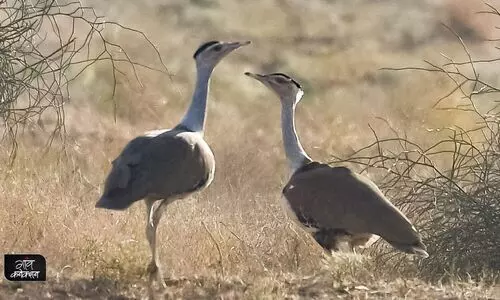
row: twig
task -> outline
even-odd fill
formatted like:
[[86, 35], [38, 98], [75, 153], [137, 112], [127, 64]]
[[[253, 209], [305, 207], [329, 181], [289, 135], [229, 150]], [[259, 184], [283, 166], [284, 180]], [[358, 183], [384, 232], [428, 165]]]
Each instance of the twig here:
[[217, 250], [219, 257], [218, 263], [221, 271], [222, 277], [225, 277], [225, 273], [223, 264], [222, 253], [220, 248], [217, 242], [211, 233], [208, 229], [204, 221], [202, 221], [202, 223], [205, 229], [211, 240], [215, 246]]

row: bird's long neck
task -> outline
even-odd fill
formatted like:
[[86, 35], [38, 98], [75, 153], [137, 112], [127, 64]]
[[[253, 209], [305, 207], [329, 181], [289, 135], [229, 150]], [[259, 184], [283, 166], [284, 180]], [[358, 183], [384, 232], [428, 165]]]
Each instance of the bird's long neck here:
[[292, 102], [283, 100], [282, 103], [281, 119], [282, 125], [282, 134], [285, 151], [289, 164], [291, 171], [293, 172], [304, 165], [313, 161], [311, 159], [307, 154], [300, 143], [299, 139], [296, 132], [295, 125], [295, 104], [288, 104]]
[[203, 133], [205, 124], [206, 113], [207, 99], [209, 88], [210, 77], [212, 73], [213, 69], [205, 67], [197, 67], [197, 76], [195, 88], [193, 95], [192, 101], [187, 111], [180, 124], [186, 127], [195, 132]]

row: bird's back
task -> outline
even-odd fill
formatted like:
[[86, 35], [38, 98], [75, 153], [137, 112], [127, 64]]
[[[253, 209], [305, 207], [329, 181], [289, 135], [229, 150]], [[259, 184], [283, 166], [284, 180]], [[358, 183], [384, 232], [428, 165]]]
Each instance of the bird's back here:
[[380, 236], [389, 242], [403, 245], [421, 243], [419, 235], [408, 219], [391, 203], [371, 181], [355, 173], [344, 167], [331, 167], [325, 164], [314, 162], [296, 171], [292, 176], [283, 190], [284, 195], [288, 201], [291, 208], [296, 213], [299, 220], [305, 220], [313, 226], [322, 229], [341, 229], [351, 234], [373, 233]]
[[162, 199], [180, 197], [201, 189], [209, 185], [214, 176], [215, 164], [213, 153], [200, 134], [174, 128], [173, 130], [161, 132], [157, 135], [140, 136], [129, 142], [120, 155], [113, 162], [113, 166], [106, 180], [103, 196], [108, 199], [107, 203], [113, 203], [111, 209], [125, 209], [134, 202], [147, 197]]

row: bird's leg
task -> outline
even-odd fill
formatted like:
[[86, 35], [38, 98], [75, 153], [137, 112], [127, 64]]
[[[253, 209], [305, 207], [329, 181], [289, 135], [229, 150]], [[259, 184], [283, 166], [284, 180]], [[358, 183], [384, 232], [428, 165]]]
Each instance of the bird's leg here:
[[351, 249], [354, 254], [357, 254], [356, 249], [358, 247], [361, 249], [367, 248], [368, 246], [372, 244], [371, 240], [375, 238], [372, 234], [362, 233], [361, 234], [357, 234], [350, 236], [349, 241], [349, 245]]
[[148, 240], [152, 255], [152, 259], [148, 266], [149, 279], [150, 287], [153, 283], [155, 276], [159, 285], [164, 289], [167, 287], [164, 281], [162, 271], [160, 267], [157, 249], [156, 246], [156, 235], [157, 227], [166, 206], [166, 200], [157, 201], [150, 199], [146, 199], [147, 212], [147, 216], [146, 235]]
[[340, 242], [337, 237], [331, 237], [329, 243], [329, 248], [331, 252], [339, 252], [341, 250], [340, 247]]
[[351, 250], [353, 254], [357, 254], [356, 249], [355, 250], [356, 245], [351, 241], [348, 242], [348, 243]]
[[316, 232], [313, 235], [314, 238], [319, 245], [331, 256], [332, 252], [336, 252], [340, 250], [338, 238], [336, 233], [331, 230], [325, 229], [321, 229]]
[[346, 241], [354, 253], [354, 244], [351, 243], [351, 235], [344, 230], [340, 229], [320, 229], [313, 234], [314, 238], [330, 256], [333, 252], [337, 252], [341, 251], [341, 247]]

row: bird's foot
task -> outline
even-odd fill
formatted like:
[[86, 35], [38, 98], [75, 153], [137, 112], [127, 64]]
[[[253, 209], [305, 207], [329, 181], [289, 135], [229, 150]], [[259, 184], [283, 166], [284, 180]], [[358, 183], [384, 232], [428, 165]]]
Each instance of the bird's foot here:
[[159, 288], [164, 290], [168, 287], [167, 286], [164, 279], [162, 270], [161, 269], [157, 264], [155, 261], [151, 261], [148, 266], [147, 269], [148, 274], [149, 272], [149, 284], [152, 288], [155, 278], [157, 283], [159, 287]]

